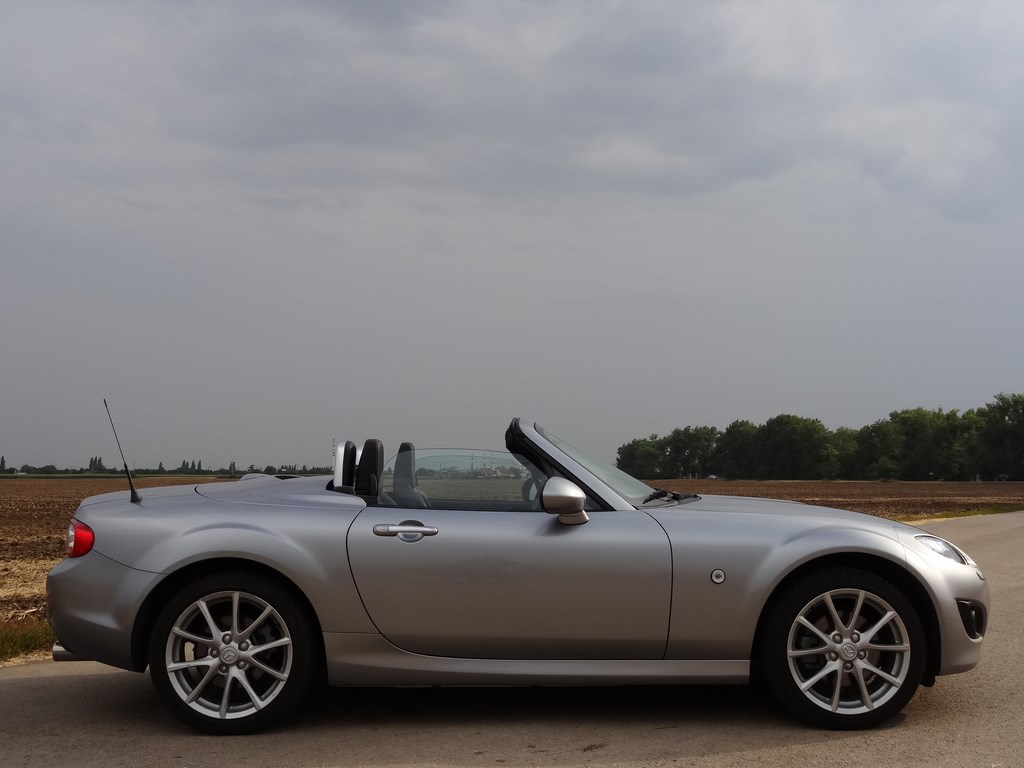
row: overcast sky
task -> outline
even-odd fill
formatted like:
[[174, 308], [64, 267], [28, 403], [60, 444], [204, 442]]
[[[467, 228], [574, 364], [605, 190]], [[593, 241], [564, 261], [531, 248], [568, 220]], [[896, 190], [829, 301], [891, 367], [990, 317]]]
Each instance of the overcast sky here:
[[763, 421], [783, 413], [821, 419], [829, 427], [861, 427], [907, 407], [965, 411], [1024, 388], [1024, 56], [1024, 3], [1004, 2], [363, 2], [0, 2], [0, 450], [9, 465], [86, 466], [93, 455], [120, 464], [102, 400], [107, 398], [130, 465], [330, 464], [331, 441], [380, 437], [389, 456], [403, 439], [424, 447], [500, 447], [511, 417], [529, 417], [609, 460], [624, 441], [677, 427]]

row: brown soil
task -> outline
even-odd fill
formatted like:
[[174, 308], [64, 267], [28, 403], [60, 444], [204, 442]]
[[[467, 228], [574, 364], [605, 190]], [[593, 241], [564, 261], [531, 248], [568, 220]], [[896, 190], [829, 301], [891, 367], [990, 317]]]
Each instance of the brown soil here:
[[[13, 478], [0, 481], [0, 621], [40, 619], [45, 616], [45, 575], [63, 557], [67, 524], [82, 498], [101, 493], [126, 490], [124, 477], [102, 478]], [[690, 480], [656, 481], [650, 484], [676, 491], [785, 499], [856, 510], [883, 517], [920, 519], [992, 507], [1024, 509], [1024, 483], [947, 483], [772, 481]], [[139, 489], [164, 485], [216, 481], [211, 477], [190, 478], [176, 476], [137, 479]]]

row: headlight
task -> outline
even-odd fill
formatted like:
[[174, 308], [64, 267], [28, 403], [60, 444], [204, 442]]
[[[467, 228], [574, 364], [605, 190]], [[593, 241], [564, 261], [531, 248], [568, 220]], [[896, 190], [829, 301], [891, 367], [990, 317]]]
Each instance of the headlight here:
[[956, 562], [967, 565], [973, 565], [969, 558], [957, 548], [945, 540], [933, 535], [916, 535], [915, 539], [936, 553]]

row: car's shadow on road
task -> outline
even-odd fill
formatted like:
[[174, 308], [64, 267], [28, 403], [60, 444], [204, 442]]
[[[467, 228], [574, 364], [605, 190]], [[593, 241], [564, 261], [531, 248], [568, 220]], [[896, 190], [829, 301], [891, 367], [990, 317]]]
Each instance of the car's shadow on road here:
[[753, 721], [788, 726], [793, 724], [767, 691], [757, 686], [602, 686], [598, 687], [462, 687], [369, 689], [355, 688], [321, 688], [312, 692], [296, 719], [303, 726], [315, 727], [340, 721], [376, 726], [412, 722], [437, 725], [504, 722], [587, 723], [613, 722], [618, 724], [684, 720], [691, 722]]
[[208, 765], [244, 751], [251, 766], [399, 765], [588, 764], [641, 765], [713, 755], [759, 754], [765, 749], [819, 748], [851, 737], [807, 727], [787, 714], [763, 688], [752, 686], [545, 687], [519, 688], [316, 688], [291, 718], [264, 732], [248, 736], [218, 738], [198, 734], [176, 720], [161, 703], [147, 675], [113, 671], [97, 673], [98, 665], [88, 664], [80, 674], [57, 674], [45, 668], [9, 673], [0, 680], [0, 720], [4, 726], [4, 757], [14, 764], [65, 765], [67, 743], [103, 744], [103, 750], [80, 764], [109, 767], [112, 752], [151, 765]]

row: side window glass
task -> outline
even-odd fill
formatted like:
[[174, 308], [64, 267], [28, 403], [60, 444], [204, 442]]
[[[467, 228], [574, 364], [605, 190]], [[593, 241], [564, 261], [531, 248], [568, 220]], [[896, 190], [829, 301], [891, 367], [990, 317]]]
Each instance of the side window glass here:
[[418, 506], [457, 509], [534, 509], [537, 505], [537, 488], [543, 484], [544, 476], [526, 460], [505, 451], [426, 449], [415, 448], [413, 456], [394, 456], [386, 462], [382, 479], [383, 503], [398, 506]]

